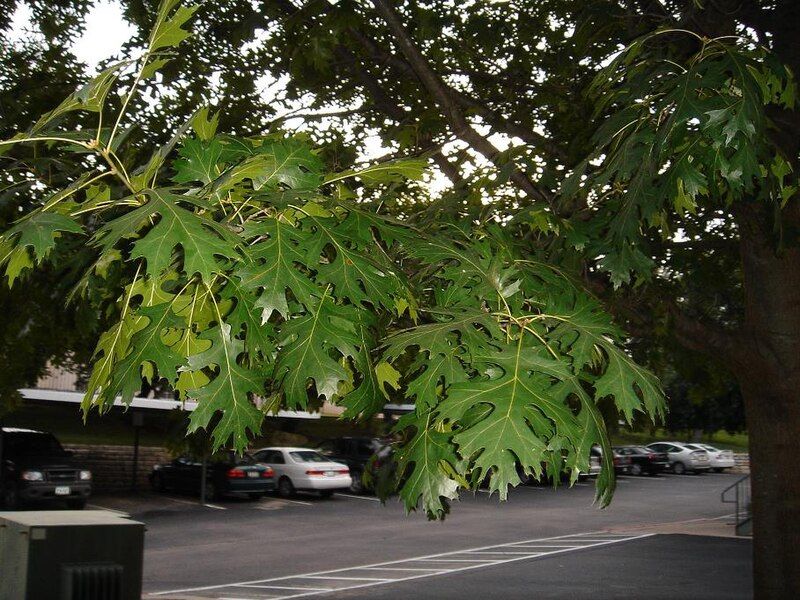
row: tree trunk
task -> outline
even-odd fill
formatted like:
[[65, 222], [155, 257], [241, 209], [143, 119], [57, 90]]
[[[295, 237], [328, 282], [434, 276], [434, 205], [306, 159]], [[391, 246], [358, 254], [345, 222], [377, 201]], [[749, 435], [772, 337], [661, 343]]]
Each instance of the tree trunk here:
[[749, 436], [752, 492], [754, 571], [755, 596], [758, 600], [800, 598], [800, 478], [797, 467], [800, 432], [800, 249], [797, 245], [777, 252], [775, 241], [766, 228], [766, 220], [750, 205], [736, 212], [740, 229], [742, 262], [745, 282], [745, 315], [742, 343], [735, 371], [740, 383], [744, 399]]

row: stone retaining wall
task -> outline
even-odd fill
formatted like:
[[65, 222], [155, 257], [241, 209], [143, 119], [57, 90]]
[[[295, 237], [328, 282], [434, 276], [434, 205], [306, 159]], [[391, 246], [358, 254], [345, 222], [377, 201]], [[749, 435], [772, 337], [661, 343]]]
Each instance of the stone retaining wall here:
[[[93, 477], [93, 491], [101, 493], [127, 491], [131, 489], [133, 478], [133, 446], [88, 445], [64, 444], [65, 449], [73, 451], [75, 460], [79, 465], [92, 471]], [[169, 461], [171, 456], [164, 448], [139, 446], [136, 480], [138, 489], [143, 490], [149, 489], [149, 483], [148, 476], [152, 469], [153, 465]]]
[[745, 453], [734, 453], [735, 466], [732, 471], [742, 473], [750, 473], [749, 462], [749, 454]]

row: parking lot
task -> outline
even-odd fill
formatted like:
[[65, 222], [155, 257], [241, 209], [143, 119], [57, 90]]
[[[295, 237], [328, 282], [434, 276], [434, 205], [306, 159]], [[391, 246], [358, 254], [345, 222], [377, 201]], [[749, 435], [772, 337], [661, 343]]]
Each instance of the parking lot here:
[[680, 476], [668, 474], [657, 477], [621, 477], [612, 507], [601, 511], [592, 505], [593, 483], [578, 484], [572, 489], [525, 486], [513, 490], [506, 504], [485, 493], [464, 494], [443, 523], [428, 522], [422, 514], [406, 515], [395, 500], [383, 506], [374, 497], [337, 494], [329, 500], [300, 495], [290, 500], [269, 497], [261, 500], [229, 499], [203, 508], [192, 497], [173, 495], [94, 499], [95, 505], [124, 511], [147, 523], [144, 590], [147, 598], [189, 599], [194, 598], [259, 599], [319, 596], [329, 598], [478, 598], [502, 591], [502, 598], [751, 598], [750, 540], [731, 537], [730, 506], [720, 503], [719, 492], [740, 476], [731, 474]]

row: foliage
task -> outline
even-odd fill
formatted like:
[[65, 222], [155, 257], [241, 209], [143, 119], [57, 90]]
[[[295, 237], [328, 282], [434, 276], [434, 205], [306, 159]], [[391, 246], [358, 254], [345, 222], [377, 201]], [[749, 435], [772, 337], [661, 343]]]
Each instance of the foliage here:
[[[397, 425], [406, 438], [398, 455], [401, 494], [409, 510], [421, 503], [430, 516], [441, 516], [459, 487], [474, 488], [486, 477], [503, 498], [522, 472], [539, 476], [568, 470], [573, 480], [588, 467], [589, 448], [600, 443], [609, 462], [612, 453], [596, 401], [609, 396], [628, 420], [641, 411], [656, 419], [664, 413], [659, 383], [617, 346], [622, 336], [598, 303], [571, 276], [522, 254], [520, 245], [499, 226], [487, 225], [463, 230], [434, 222], [425, 229], [387, 217], [357, 201], [356, 187], [379, 195], [386, 185], [421, 173], [418, 159], [332, 174], [314, 148], [300, 138], [282, 135], [235, 136], [216, 133], [217, 119], [201, 108], [188, 122], [195, 135], [176, 135], [168, 147], [149, 151], [122, 135], [120, 124], [141, 83], [155, 76], [169, 58], [165, 51], [187, 38], [186, 24], [194, 9], [166, 0], [161, 4], [144, 54], [139, 59], [113, 64], [5, 146], [40, 144], [74, 153], [77, 162], [92, 153], [96, 167], [51, 193], [2, 234], [0, 261], [12, 286], [49, 261], [58, 246], [85, 240], [94, 261], [84, 271], [73, 301], [91, 304], [110, 316], [110, 327], [99, 336], [84, 406], [107, 410], [118, 396], [128, 402], [143, 384], [165, 380], [183, 397], [198, 401], [188, 430], [212, 429], [215, 449], [229, 443], [241, 451], [268, 411], [314, 408], [322, 398], [343, 405], [351, 417], [377, 414], [392, 387], [414, 399], [417, 409]], [[613, 467], [608, 461], [598, 482], [598, 499], [606, 506], [614, 492]], [[59, 123], [76, 112], [95, 116], [71, 132]], [[113, 85], [126, 69], [133, 69], [132, 82], [119, 93]], [[108, 110], [106, 99], [121, 97], [119, 110]]]
[[667, 241], [675, 237], [675, 228], [685, 225], [691, 234], [697, 226], [686, 217], [711, 210], [724, 211], [737, 201], [752, 199], [767, 203], [772, 211], [779, 212], [795, 194], [798, 188], [790, 180], [792, 157], [776, 153], [768, 131], [771, 126], [764, 106], [793, 110], [796, 102], [796, 85], [791, 71], [764, 48], [750, 49], [738, 47], [728, 39], [689, 39], [697, 45], [696, 51], [684, 56], [671, 58], [659, 42], [664, 36], [695, 36], [689, 32], [665, 30], [637, 40], [598, 74], [590, 90], [597, 103], [596, 114], [607, 114], [592, 138], [597, 148], [580, 163], [562, 185], [561, 194], [572, 199], [577, 196], [599, 214], [590, 223], [575, 222], [573, 235], [610, 275], [615, 287], [630, 280], [631, 271], [639, 278], [649, 277], [653, 264], [644, 245], [643, 229], [651, 228]]

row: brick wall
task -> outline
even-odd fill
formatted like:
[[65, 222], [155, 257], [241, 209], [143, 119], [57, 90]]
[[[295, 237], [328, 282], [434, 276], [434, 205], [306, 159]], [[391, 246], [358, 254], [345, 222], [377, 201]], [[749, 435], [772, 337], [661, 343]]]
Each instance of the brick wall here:
[[[133, 469], [133, 446], [109, 446], [64, 444], [65, 449], [72, 451], [76, 461], [79, 465], [93, 471], [93, 490], [98, 493], [127, 491], [131, 488]], [[166, 462], [170, 460], [170, 455], [164, 448], [139, 446], [139, 450], [137, 474], [137, 483], [140, 490], [149, 490], [149, 483], [148, 476], [155, 464]]]

